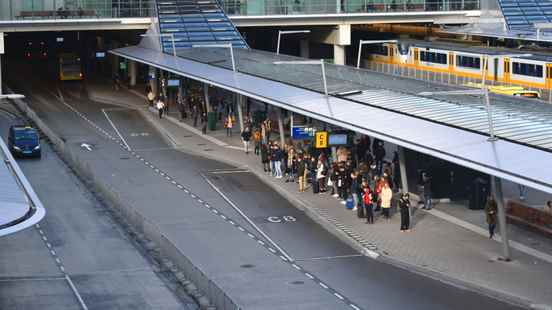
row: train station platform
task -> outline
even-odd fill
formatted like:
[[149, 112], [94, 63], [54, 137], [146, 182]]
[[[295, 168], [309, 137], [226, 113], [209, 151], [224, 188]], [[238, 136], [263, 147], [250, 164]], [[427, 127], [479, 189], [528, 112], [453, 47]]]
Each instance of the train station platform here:
[[466, 287], [500, 298], [518, 301], [536, 308], [552, 304], [548, 275], [552, 272], [552, 243], [530, 232], [510, 227], [513, 251], [513, 262], [505, 262], [498, 260], [501, 246], [500, 239], [489, 240], [484, 227], [484, 214], [480, 211], [467, 210], [467, 206], [455, 204], [439, 204], [431, 211], [417, 210], [413, 213], [414, 230], [410, 233], [400, 233], [399, 228], [399, 217], [396, 213], [388, 223], [379, 218], [374, 225], [367, 225], [329, 195], [313, 195], [310, 191], [299, 193], [296, 184], [273, 178], [264, 172], [259, 157], [251, 153], [247, 156], [243, 151], [238, 132], [232, 137], [227, 137], [224, 130], [211, 131], [205, 136], [187, 120], [182, 122], [171, 112], [162, 121], [145, 109], [145, 98], [137, 91], [120, 91], [116, 93], [107, 86], [90, 85], [89, 94], [94, 100], [125, 106], [143, 111], [143, 115], [177, 148], [190, 153], [225, 162], [250, 171], [301, 210], [338, 236], [357, 248], [365, 248], [376, 253], [379, 259], [440, 280]]

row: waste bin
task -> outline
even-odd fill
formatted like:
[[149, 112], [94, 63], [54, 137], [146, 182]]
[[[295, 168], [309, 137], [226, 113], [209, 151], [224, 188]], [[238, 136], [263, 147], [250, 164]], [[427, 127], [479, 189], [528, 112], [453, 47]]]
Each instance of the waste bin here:
[[212, 131], [216, 130], [217, 117], [216, 112], [208, 112], [207, 114], [208, 128], [211, 132]]
[[478, 177], [473, 181], [470, 189], [469, 202], [469, 209], [484, 209], [488, 196], [490, 192], [490, 185], [489, 181], [481, 177]]

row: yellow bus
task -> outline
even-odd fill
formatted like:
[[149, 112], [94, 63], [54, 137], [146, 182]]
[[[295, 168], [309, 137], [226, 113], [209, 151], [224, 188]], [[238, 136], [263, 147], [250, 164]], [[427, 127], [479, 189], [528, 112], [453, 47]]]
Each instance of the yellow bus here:
[[74, 53], [64, 53], [59, 55], [59, 81], [79, 80], [83, 80], [83, 76], [80, 56]]

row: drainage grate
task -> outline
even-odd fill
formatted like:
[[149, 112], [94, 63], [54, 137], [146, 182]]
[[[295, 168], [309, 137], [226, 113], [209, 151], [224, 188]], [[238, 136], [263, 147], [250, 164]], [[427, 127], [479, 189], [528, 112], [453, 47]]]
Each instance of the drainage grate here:
[[289, 283], [292, 283], [290, 284], [297, 285], [303, 285], [304, 283], [304, 281], [293, 281]]
[[204, 151], [213, 151], [213, 149], [211, 149], [207, 148], [209, 149], [204, 149]]
[[200, 143], [196, 145], [200, 146], [204, 146], [207, 144], [203, 143]]
[[255, 266], [252, 264], [244, 264], [239, 266], [242, 268], [252, 268]]

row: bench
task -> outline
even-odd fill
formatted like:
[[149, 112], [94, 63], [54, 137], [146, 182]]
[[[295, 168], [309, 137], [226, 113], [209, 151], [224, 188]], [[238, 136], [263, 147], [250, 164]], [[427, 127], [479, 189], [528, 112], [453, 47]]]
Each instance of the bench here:
[[552, 215], [541, 210], [526, 205], [516, 200], [508, 200], [506, 207], [506, 211], [507, 221], [510, 223], [525, 227], [545, 236], [552, 237]]

